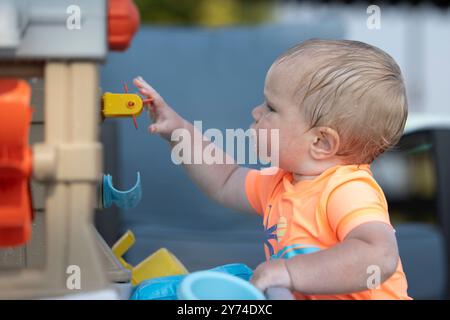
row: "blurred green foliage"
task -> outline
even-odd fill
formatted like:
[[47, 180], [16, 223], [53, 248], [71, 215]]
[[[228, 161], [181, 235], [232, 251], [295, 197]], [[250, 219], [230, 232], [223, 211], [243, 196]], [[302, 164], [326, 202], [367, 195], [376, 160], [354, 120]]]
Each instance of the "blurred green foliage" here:
[[134, 0], [140, 11], [142, 22], [147, 24], [166, 25], [191, 25], [215, 27], [234, 25], [258, 24], [270, 20], [273, 6], [275, 0]]

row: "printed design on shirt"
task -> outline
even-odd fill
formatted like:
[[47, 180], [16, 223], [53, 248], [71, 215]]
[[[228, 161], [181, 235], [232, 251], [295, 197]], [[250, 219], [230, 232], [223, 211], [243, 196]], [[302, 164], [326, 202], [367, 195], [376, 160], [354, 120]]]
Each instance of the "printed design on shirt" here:
[[288, 246], [287, 246], [275, 254], [271, 255], [271, 259], [288, 259], [300, 254], [308, 254], [320, 251], [320, 248], [303, 244], [293, 244]]
[[287, 224], [288, 226], [287, 219], [287, 218], [283, 216], [281, 216], [277, 224], [277, 228], [276, 235], [277, 233], [278, 242], [281, 242], [287, 230]]
[[270, 240], [275, 239], [273, 240], [278, 241], [277, 234], [277, 224], [273, 225], [270, 227], [268, 227], [269, 218], [272, 207], [271, 203], [268, 206], [268, 212], [265, 225], [264, 226], [264, 245], [268, 248], [270, 256], [274, 255], [274, 250], [273, 246], [270, 242]]

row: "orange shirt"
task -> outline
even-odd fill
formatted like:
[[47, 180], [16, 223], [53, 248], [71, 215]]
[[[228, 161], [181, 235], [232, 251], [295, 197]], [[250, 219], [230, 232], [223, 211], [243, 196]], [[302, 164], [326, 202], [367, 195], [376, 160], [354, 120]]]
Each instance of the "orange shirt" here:
[[[342, 242], [350, 231], [362, 224], [367, 222], [378, 221], [390, 224], [387, 203], [383, 192], [372, 176], [369, 165], [357, 165], [335, 166], [325, 171], [313, 180], [306, 180], [293, 183], [293, 174], [280, 169], [274, 174], [266, 174], [271, 168], [260, 170], [251, 170], [247, 175], [245, 185], [247, 197], [252, 207], [263, 216], [263, 222], [265, 230], [265, 251], [267, 260], [280, 258], [287, 259], [299, 254], [306, 254], [329, 248]], [[335, 295], [306, 295], [296, 292], [297, 298], [310, 299], [410, 299], [407, 294], [407, 282], [400, 260], [396, 272], [378, 288], [355, 293]]]

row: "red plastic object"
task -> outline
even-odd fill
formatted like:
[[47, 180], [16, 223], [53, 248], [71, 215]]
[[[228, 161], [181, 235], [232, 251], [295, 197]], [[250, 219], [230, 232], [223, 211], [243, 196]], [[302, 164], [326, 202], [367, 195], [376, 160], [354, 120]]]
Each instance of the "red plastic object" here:
[[29, 181], [31, 173], [32, 159], [31, 150], [28, 144], [28, 138], [32, 113], [30, 105], [31, 91], [30, 87], [26, 81], [15, 79], [0, 79], [0, 247], [6, 247], [25, 244], [30, 239], [32, 222], [32, 210], [30, 186]]
[[140, 22], [140, 16], [136, 6], [132, 0], [108, 0], [108, 38], [109, 48], [112, 50], [122, 51], [128, 48], [134, 35], [138, 29]]

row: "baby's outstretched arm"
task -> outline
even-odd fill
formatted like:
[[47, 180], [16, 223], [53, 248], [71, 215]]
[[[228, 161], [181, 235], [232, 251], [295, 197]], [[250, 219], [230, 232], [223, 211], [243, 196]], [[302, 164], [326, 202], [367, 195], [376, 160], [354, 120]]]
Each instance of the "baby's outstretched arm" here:
[[[180, 141], [175, 138], [177, 134], [176, 129], [184, 130], [191, 138], [191, 160], [187, 163], [183, 162], [183, 166], [189, 176], [200, 188], [204, 192], [211, 198], [223, 205], [241, 211], [254, 212], [246, 197], [245, 190], [245, 178], [249, 169], [238, 166], [232, 158], [215, 145], [208, 139], [204, 139], [200, 142], [194, 141], [194, 131], [197, 131], [195, 135], [201, 136], [201, 133], [189, 122], [176, 113], [164, 100], [155, 89], [150, 86], [143, 78], [138, 77], [134, 79], [134, 83], [138, 88], [140, 93], [152, 100], [149, 112], [153, 122], [149, 127], [149, 132], [153, 134], [158, 134], [170, 143], [172, 149]], [[202, 162], [198, 164], [194, 164], [194, 152], [201, 152], [211, 144], [214, 149], [214, 153], [217, 158], [223, 159], [223, 164], [209, 164]], [[194, 148], [196, 142], [202, 145]]]

